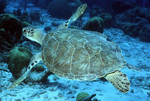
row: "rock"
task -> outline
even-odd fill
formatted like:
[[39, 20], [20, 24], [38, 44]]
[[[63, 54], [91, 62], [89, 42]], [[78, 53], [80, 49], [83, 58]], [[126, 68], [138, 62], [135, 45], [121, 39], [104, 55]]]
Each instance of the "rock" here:
[[92, 100], [92, 98], [96, 96], [96, 94], [92, 94], [91, 96], [86, 97], [81, 101], [99, 101], [96, 99]]
[[47, 7], [48, 11], [49, 12], [51, 16], [59, 18], [68, 19], [72, 14], [72, 12], [75, 12], [78, 7], [82, 4], [80, 1], [81, 0], [55, 0], [51, 2], [50, 2]]
[[29, 78], [27, 78], [27, 81], [38, 82], [40, 82], [46, 80], [49, 75], [53, 73], [51, 72], [50, 72], [48, 68], [44, 68], [43, 64], [37, 64], [31, 71], [30, 76], [29, 74]]
[[92, 18], [83, 26], [83, 30], [86, 30], [97, 31], [101, 33], [103, 33], [103, 19], [100, 17], [94, 17]]
[[115, 20], [117, 23], [117, 24], [125, 22], [135, 22], [133, 21], [137, 18], [142, 18], [140, 19], [145, 18], [149, 21], [149, 16], [147, 15], [150, 15], [148, 11], [150, 10], [148, 9], [137, 7], [136, 8], [128, 10], [120, 14], [118, 14], [115, 16]]
[[[12, 74], [16, 79], [23, 75], [26, 70], [32, 56], [33, 56], [31, 52], [27, 49], [22, 47], [14, 47], [9, 53], [7, 61], [8, 65], [8, 68]], [[47, 69], [43, 67], [45, 66], [38, 64], [31, 70], [31, 72], [25, 81], [27, 82], [30, 81], [35, 82], [39, 82], [44, 80], [52, 73]]]
[[150, 42], [150, 25], [146, 24], [148, 25], [144, 25], [144, 27], [140, 30], [139, 34], [140, 32], [139, 36], [140, 40], [146, 42]]
[[149, 24], [148, 20], [144, 18], [136, 17], [135, 17], [131, 23], [124, 23], [121, 29], [122, 29], [125, 34], [128, 35], [132, 36], [133, 37], [139, 37], [141, 29], [143, 29], [143, 25], [145, 25]]
[[149, 21], [145, 18], [137, 17], [136, 16], [133, 20], [134, 23], [138, 23], [137, 24], [142, 26], [146, 24], [149, 24]]
[[142, 28], [138, 25], [134, 23], [127, 23], [123, 25], [121, 29], [122, 29], [125, 34], [133, 37], [138, 37], [139, 36], [139, 32], [141, 29]]
[[149, 25], [149, 23], [150, 25], [149, 20], [147, 15], [149, 14], [147, 10], [143, 8], [137, 7], [138, 8], [131, 9], [124, 12], [120, 14], [116, 15], [115, 20], [118, 26], [122, 29], [124, 33], [131, 36], [132, 37], [138, 37], [142, 40], [140, 41], [145, 41], [143, 40], [147, 41], [149, 40], [148, 27], [144, 27], [143, 25]]

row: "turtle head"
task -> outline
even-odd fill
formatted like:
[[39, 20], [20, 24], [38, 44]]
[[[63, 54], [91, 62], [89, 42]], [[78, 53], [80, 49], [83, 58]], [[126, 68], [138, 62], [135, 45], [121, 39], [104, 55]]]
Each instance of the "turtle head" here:
[[34, 27], [26, 27], [24, 28], [23, 28], [22, 32], [24, 36], [30, 40], [37, 42], [37, 43], [42, 44], [42, 41], [45, 34], [44, 33], [42, 30]]

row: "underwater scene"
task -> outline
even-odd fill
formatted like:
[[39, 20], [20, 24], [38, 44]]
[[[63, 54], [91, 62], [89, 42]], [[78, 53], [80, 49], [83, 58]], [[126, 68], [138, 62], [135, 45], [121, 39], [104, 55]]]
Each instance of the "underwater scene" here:
[[150, 0], [0, 0], [0, 101], [150, 101]]

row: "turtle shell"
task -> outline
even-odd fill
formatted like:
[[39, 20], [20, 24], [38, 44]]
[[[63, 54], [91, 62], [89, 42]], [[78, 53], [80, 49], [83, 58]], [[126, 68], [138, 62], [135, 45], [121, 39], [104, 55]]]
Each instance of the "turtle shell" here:
[[76, 29], [71, 29], [67, 28], [69, 29], [62, 29], [48, 33], [43, 40], [42, 49], [42, 58], [44, 63], [50, 70], [52, 72], [57, 75], [68, 79], [84, 81], [87, 80], [92, 80], [103, 77], [107, 74], [124, 67], [126, 63], [123, 57], [120, 49], [117, 44], [114, 43], [110, 41], [108, 41], [106, 36], [101, 34], [101, 33]]

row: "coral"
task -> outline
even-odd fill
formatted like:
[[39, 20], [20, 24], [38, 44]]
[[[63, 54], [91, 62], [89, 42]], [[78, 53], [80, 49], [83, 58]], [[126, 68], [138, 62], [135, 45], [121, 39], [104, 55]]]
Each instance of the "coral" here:
[[28, 50], [26, 48], [18, 47], [14, 47], [9, 53], [7, 61], [8, 65], [8, 68], [14, 77], [16, 78], [20, 77], [20, 74], [23, 68], [27, 67], [29, 63], [32, 56], [32, 53]]
[[106, 28], [110, 28], [112, 25], [112, 16], [108, 13], [103, 13], [99, 15], [101, 16], [100, 17], [103, 19], [104, 23], [104, 27]]
[[77, 101], [81, 101], [85, 98], [91, 95], [89, 95], [89, 94], [85, 92], [82, 92], [78, 94], [76, 100]]
[[82, 92], [78, 94], [76, 100], [77, 101], [98, 101], [97, 99], [93, 99], [93, 100], [91, 99], [97, 95], [95, 94], [89, 95], [89, 94], [85, 92]]
[[97, 32], [103, 33], [103, 19], [100, 17], [94, 17], [90, 19], [83, 27], [84, 30], [99, 31]]
[[11, 14], [1, 14], [0, 17], [0, 40], [1, 38], [0, 43], [1, 43], [0, 47], [0, 50], [8, 50], [14, 46], [18, 41], [20, 38], [22, 34], [22, 26], [21, 21]]
[[51, 2], [50, 2], [47, 7], [48, 10], [51, 16], [59, 18], [68, 19], [72, 14], [73, 11], [74, 13], [78, 6], [79, 7], [82, 3], [78, 0], [55, 0]]
[[[33, 56], [31, 52], [27, 49], [22, 47], [14, 47], [9, 53], [7, 60], [8, 66], [8, 68], [12, 74], [15, 78], [18, 78], [23, 75], [26, 70], [27, 67], [29, 63], [32, 56]], [[26, 80], [24, 81], [28, 82], [26, 81], [39, 82], [44, 80], [52, 73], [47, 69], [45, 69], [43, 65], [39, 64], [38, 63], [35, 67], [35, 68], [32, 69], [30, 74]]]

